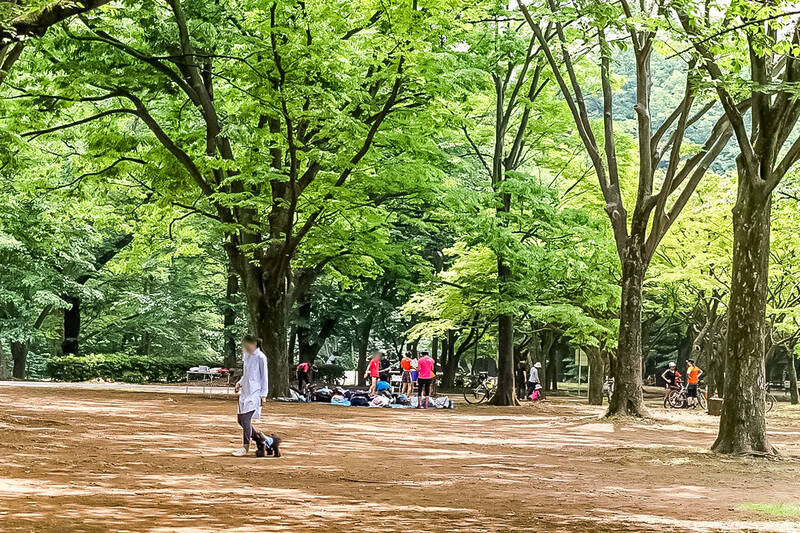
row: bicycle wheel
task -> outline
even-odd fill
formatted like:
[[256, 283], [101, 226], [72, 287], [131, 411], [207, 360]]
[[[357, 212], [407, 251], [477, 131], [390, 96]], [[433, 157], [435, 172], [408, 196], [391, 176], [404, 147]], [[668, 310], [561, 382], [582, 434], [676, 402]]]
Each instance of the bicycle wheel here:
[[775, 403], [775, 398], [772, 394], [768, 393], [767, 392], [766, 399], [766, 412], [771, 412], [774, 407]]
[[683, 408], [687, 404], [687, 400], [685, 395], [680, 391], [675, 391], [670, 394], [669, 399], [669, 403], [670, 407], [674, 409], [678, 409]]
[[489, 392], [485, 385], [481, 384], [471, 390], [465, 391], [464, 394], [465, 401], [470, 404], [479, 404], [485, 401], [489, 395]]
[[698, 390], [697, 393], [697, 399], [700, 406], [703, 410], [707, 410], [707, 391], [705, 390]]

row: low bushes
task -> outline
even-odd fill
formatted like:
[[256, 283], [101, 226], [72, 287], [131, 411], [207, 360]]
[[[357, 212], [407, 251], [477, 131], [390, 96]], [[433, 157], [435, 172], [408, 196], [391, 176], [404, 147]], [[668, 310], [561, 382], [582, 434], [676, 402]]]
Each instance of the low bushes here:
[[325, 382], [339, 382], [345, 377], [345, 369], [339, 365], [333, 364], [316, 364], [317, 370], [315, 375], [315, 379]]
[[214, 366], [218, 365], [218, 361], [214, 361], [202, 356], [176, 357], [162, 357], [138, 355], [131, 355], [123, 353], [104, 354], [71, 355], [50, 359], [47, 364], [47, 375], [57, 381], [85, 381], [90, 379], [99, 378], [129, 382], [177, 381], [185, 379], [187, 370], [191, 367], [201, 365]]

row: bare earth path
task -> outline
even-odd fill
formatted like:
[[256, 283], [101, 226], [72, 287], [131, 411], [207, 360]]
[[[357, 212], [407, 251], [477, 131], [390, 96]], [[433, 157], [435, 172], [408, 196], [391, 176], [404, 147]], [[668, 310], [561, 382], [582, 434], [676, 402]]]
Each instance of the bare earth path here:
[[784, 455], [783, 461], [720, 458], [706, 451], [714, 437], [717, 420], [702, 414], [653, 410], [660, 420], [646, 424], [610, 424], [597, 420], [600, 410], [566, 399], [513, 409], [458, 407], [451, 411], [392, 410], [270, 403], [265, 409], [264, 427], [285, 437], [284, 459], [230, 458], [229, 453], [238, 443], [234, 401], [230, 398], [101, 390], [2, 386], [0, 390], [0, 530], [5, 531], [457, 531], [593, 531], [602, 532], [737, 531], [800, 532], [798, 519], [763, 517], [737, 508], [744, 503], [800, 503], [800, 411], [785, 407], [769, 421], [772, 438]]

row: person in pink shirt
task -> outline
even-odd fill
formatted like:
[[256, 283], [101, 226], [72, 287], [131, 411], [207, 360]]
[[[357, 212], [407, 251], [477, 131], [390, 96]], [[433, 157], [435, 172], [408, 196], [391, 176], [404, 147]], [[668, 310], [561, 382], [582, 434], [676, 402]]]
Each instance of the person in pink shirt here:
[[418, 408], [427, 408], [431, 389], [431, 384], [435, 378], [434, 369], [435, 362], [428, 354], [428, 353], [424, 351], [421, 353], [422, 357], [418, 361], [418, 370], [419, 374], [418, 381]]

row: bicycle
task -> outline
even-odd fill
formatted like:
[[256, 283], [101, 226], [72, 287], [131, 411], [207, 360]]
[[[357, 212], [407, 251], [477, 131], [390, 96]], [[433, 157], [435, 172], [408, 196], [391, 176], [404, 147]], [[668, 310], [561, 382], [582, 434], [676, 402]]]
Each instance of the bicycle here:
[[775, 405], [776, 401], [775, 396], [771, 394], [770, 386], [767, 386], [765, 401], [766, 412], [768, 413], [772, 411]]
[[607, 398], [609, 404], [611, 403], [614, 391], [615, 385], [615, 377], [608, 376], [605, 380], [603, 386], [603, 390]]
[[[685, 385], [680, 385], [679, 387], [673, 388], [664, 400], [664, 407], [676, 409], [688, 407], [688, 387]], [[697, 403], [703, 410], [707, 410], [707, 393], [705, 389], [700, 389], [698, 386], [696, 400], [697, 398]]]
[[479, 373], [480, 382], [473, 388], [464, 392], [464, 398], [467, 403], [472, 404], [480, 404], [490, 400], [495, 394], [497, 387], [497, 382], [496, 378], [490, 378], [486, 372]]

